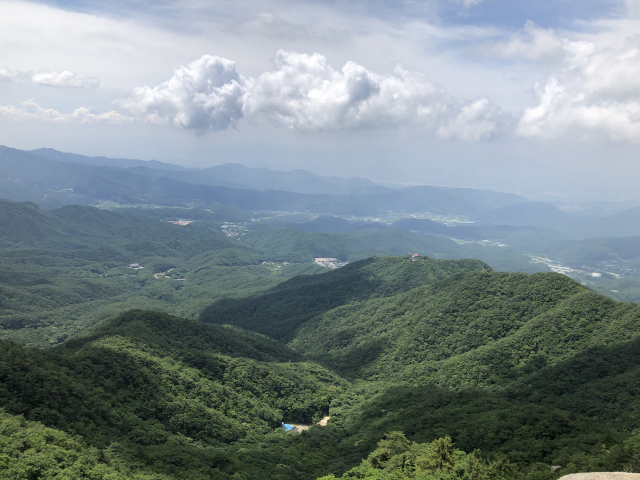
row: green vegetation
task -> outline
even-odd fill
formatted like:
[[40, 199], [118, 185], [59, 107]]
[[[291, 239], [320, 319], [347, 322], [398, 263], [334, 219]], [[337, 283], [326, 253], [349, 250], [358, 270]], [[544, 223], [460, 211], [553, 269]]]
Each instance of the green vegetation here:
[[[533, 268], [516, 262], [528, 233], [546, 235], [546, 230], [487, 226], [468, 235], [501, 231], [520, 243], [512, 247], [488, 247], [379, 226], [360, 230], [342, 221], [316, 221], [307, 232], [286, 228], [296, 215], [262, 222], [259, 215], [232, 206], [188, 204], [106, 211], [73, 205], [48, 212], [28, 203], [0, 202], [0, 263], [0, 478], [183, 479], [252, 479], [373, 478], [547, 480], [573, 471], [640, 470], [640, 305], [610, 300], [589, 289], [614, 289], [612, 274], [584, 286], [561, 274], [497, 272], [494, 267]], [[594, 261], [634, 262], [633, 240], [581, 242], [575, 258], [593, 256]], [[309, 262], [318, 255], [353, 261], [333, 272]], [[225, 222], [243, 223], [239, 238], [227, 237], [219, 231]], [[283, 431], [282, 422], [311, 425], [300, 434]], [[417, 190], [400, 200], [418, 204], [425, 192]], [[558, 251], [570, 256], [573, 244], [555, 240]], [[180, 217], [196, 220], [186, 227], [167, 223]], [[485, 200], [499, 206], [510, 199], [488, 195]], [[468, 200], [461, 192], [454, 203], [462, 208]], [[431, 255], [412, 262], [407, 252]], [[325, 226], [350, 233], [323, 234]], [[328, 415], [327, 426], [313, 425]], [[491, 261], [462, 258], [467, 254]], [[549, 465], [562, 466], [555, 475]], [[156, 175], [148, 182], [165, 182]]]
[[[232, 473], [243, 466], [234, 466], [230, 457], [221, 453], [220, 446], [244, 440], [250, 442], [271, 434], [285, 421], [300, 422], [317, 421], [345, 384], [343, 380], [319, 366], [302, 360], [299, 355], [273, 340], [230, 327], [212, 326], [151, 312], [133, 311], [103, 323], [82, 337], [51, 350], [28, 349], [0, 342], [0, 401], [9, 414], [23, 414], [27, 419], [78, 435], [93, 447], [104, 449], [116, 441], [131, 465], [141, 463], [155, 472], [183, 478], [206, 478], [207, 469], [229, 467]], [[180, 455], [179, 465], [190, 464], [181, 475], [176, 471], [174, 457]]]
[[242, 237], [242, 243], [251, 246], [270, 258], [281, 261], [298, 262], [312, 261], [316, 257], [333, 257], [348, 261], [358, 260], [372, 256], [397, 255], [404, 255], [408, 253], [419, 252], [438, 258], [451, 254], [457, 249], [457, 245], [450, 240], [433, 236], [419, 236], [408, 233], [391, 230], [365, 231], [348, 234], [339, 234], [311, 233], [290, 229], [257, 229]]
[[515, 334], [537, 316], [548, 312], [564, 300], [585, 289], [567, 277], [550, 273], [531, 275], [481, 271], [455, 275], [445, 280], [388, 298], [353, 303], [331, 310], [305, 323], [290, 344], [310, 358], [324, 362], [343, 374], [365, 378], [396, 375], [406, 366], [422, 366], [427, 362], [445, 361]]
[[460, 272], [481, 269], [491, 270], [484, 262], [472, 259], [453, 261], [424, 258], [418, 261], [411, 261], [411, 257], [396, 257], [372, 258], [352, 263], [342, 268], [321, 275], [297, 277], [283, 283], [270, 292], [240, 299], [224, 299], [215, 303], [203, 311], [200, 319], [205, 322], [235, 325], [269, 335], [280, 340], [291, 340], [295, 335], [298, 328], [325, 312], [339, 306], [373, 298], [388, 297], [421, 285], [429, 284]]
[[[409, 290], [377, 290], [366, 283], [367, 274], [402, 284], [402, 266], [407, 278], [416, 278], [421, 265], [433, 271], [447, 263], [442, 261], [411, 262], [408, 258], [359, 261], [344, 269], [309, 279], [312, 284], [295, 286], [295, 279], [278, 286], [273, 292], [256, 298], [252, 303], [230, 302], [213, 306], [204, 313], [218, 312], [220, 322], [231, 322], [286, 340], [294, 350], [350, 379], [350, 387], [331, 404], [332, 424], [343, 429], [347, 437], [336, 449], [343, 459], [366, 453], [387, 432], [401, 428], [410, 440], [424, 443], [449, 434], [463, 451], [482, 450], [488, 459], [502, 454], [521, 471], [515, 478], [548, 478], [549, 465], [561, 464], [566, 472], [629, 468], [639, 450], [634, 433], [639, 426], [640, 398], [634, 393], [640, 374], [635, 353], [640, 337], [640, 306], [616, 302], [597, 295], [566, 276], [548, 272], [533, 275], [493, 272], [477, 264], [458, 273], [448, 270], [443, 279], [425, 276]], [[313, 308], [310, 300], [317, 294], [322, 305], [335, 298], [332, 308]], [[331, 276], [335, 291], [320, 285]], [[340, 273], [351, 281], [340, 282]], [[314, 312], [305, 318], [301, 312]]]
[[[478, 450], [469, 455], [460, 450], [454, 448], [451, 438], [447, 436], [426, 444], [421, 444], [409, 441], [401, 432], [391, 432], [382, 440], [378, 444], [378, 448], [371, 453], [360, 465], [349, 470], [340, 478], [347, 479], [374, 479], [391, 478], [400, 480], [407, 479], [432, 480], [506, 480], [515, 478], [518, 471], [517, 466], [510, 463], [504, 455], [499, 455], [494, 461], [488, 462], [481, 458]], [[318, 480], [333, 480], [335, 476], [331, 475], [323, 477]]]
[[[323, 268], [310, 264], [291, 264], [274, 272], [261, 264], [263, 257], [252, 249], [224, 236], [199, 222], [182, 226], [125, 213], [104, 211], [89, 207], [70, 206], [51, 211], [40, 210], [33, 204], [0, 202], [0, 219], [5, 227], [0, 236], [4, 248], [0, 249], [0, 327], [0, 338], [31, 346], [55, 345], [99, 321], [133, 308], [146, 308], [196, 318], [206, 306], [220, 298], [248, 295], [269, 288], [297, 274], [321, 272]], [[128, 267], [133, 262], [145, 267], [137, 271]]]
[[134, 472], [119, 453], [119, 446], [115, 444], [102, 450], [89, 446], [79, 437], [70, 435], [54, 428], [49, 428], [38, 422], [27, 421], [21, 416], [11, 416], [0, 410], [0, 480], [30, 480], [36, 478], [64, 478], [106, 480], [164, 480], [166, 476], [150, 475], [140, 472]]

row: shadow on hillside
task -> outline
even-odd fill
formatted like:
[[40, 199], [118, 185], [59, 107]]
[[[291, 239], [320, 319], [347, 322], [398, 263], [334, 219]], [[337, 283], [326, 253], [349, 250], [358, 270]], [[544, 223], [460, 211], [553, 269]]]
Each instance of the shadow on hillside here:
[[370, 397], [362, 401], [362, 407], [352, 410], [359, 412], [358, 417], [347, 421], [348, 429], [368, 445], [363, 450], [375, 449], [375, 443], [390, 431], [403, 431], [409, 439], [421, 443], [449, 435], [454, 440], [456, 448], [469, 452], [479, 448], [485, 455], [503, 452], [514, 462], [522, 466], [540, 462], [548, 464], [560, 461], [567, 452], [591, 452], [603, 443], [610, 445], [622, 439], [622, 435], [601, 422], [555, 408], [510, 399], [503, 395], [472, 391], [455, 392], [428, 385], [409, 386], [387, 384], [376, 393], [369, 392]]
[[206, 308], [199, 319], [206, 323], [230, 324], [261, 333], [284, 342], [292, 340], [303, 323], [316, 316], [340, 306], [376, 298], [390, 297], [417, 287], [435, 283], [447, 278], [461, 278], [460, 275], [479, 270], [491, 270], [484, 262], [472, 259], [450, 260], [438, 260], [425, 257], [420, 261], [414, 263], [409, 256], [397, 257], [373, 257], [352, 263], [340, 269], [317, 275], [298, 276], [280, 284], [268, 291], [251, 297], [222, 299]]
[[[371, 447], [389, 431], [400, 430], [415, 442], [426, 442], [450, 434], [459, 449], [469, 452], [479, 448], [484, 452], [504, 452], [513, 461], [523, 466], [538, 463], [567, 465], [575, 455], [596, 455], [602, 453], [601, 446], [619, 444], [631, 431], [640, 427], [640, 395], [636, 394], [640, 386], [640, 337], [626, 342], [590, 348], [567, 360], [554, 365], [536, 362], [515, 369], [508, 377], [518, 379], [504, 388], [459, 391], [447, 390], [433, 385], [407, 384], [398, 385], [381, 381], [370, 384], [360, 398], [361, 408], [353, 408], [358, 417], [345, 420], [349, 430], [369, 442]], [[633, 452], [621, 450], [610, 458], [609, 468], [623, 468]]]
[[610, 346], [595, 346], [569, 359], [552, 366], [544, 366], [525, 376], [510, 386], [508, 392], [510, 398], [543, 404], [595, 418], [627, 431], [640, 427], [640, 351], [640, 337]]
[[279, 284], [265, 293], [245, 298], [228, 298], [219, 300], [204, 310], [199, 319], [206, 323], [230, 324], [267, 335], [280, 341], [287, 342], [294, 338], [300, 326], [308, 320], [329, 310], [348, 303], [368, 298], [385, 284], [385, 279], [362, 274], [361, 268], [375, 262], [375, 257], [356, 262], [342, 269], [319, 275], [295, 277]]

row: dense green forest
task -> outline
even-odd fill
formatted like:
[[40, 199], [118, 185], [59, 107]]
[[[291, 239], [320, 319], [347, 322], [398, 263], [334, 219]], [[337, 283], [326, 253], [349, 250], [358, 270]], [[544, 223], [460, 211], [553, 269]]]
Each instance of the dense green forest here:
[[118, 450], [131, 465], [141, 464], [144, 469], [181, 478], [209, 478], [210, 470], [221, 469], [232, 472], [249, 468], [237, 461], [238, 452], [227, 455], [223, 446], [243, 442], [252, 445], [259, 438], [261, 442], [278, 441], [283, 435], [282, 422], [310, 422], [319, 419], [346, 384], [344, 380], [320, 366], [306, 361], [299, 355], [274, 340], [230, 327], [211, 326], [152, 312], [132, 311], [101, 324], [81, 337], [49, 350], [28, 349], [0, 342], [0, 401], [8, 414], [23, 414], [28, 419], [82, 437], [84, 442], [98, 449], [113, 448], [115, 442], [119, 444]]
[[[363, 206], [363, 198], [318, 194], [312, 199], [280, 192], [258, 195], [294, 211], [248, 211], [247, 194], [230, 188], [216, 191], [227, 204], [216, 201], [208, 185], [195, 189], [201, 200], [174, 202], [161, 191], [172, 179], [140, 168], [113, 170], [93, 186], [91, 196], [110, 189], [107, 180], [121, 182], [114, 201], [111, 210], [74, 205], [46, 211], [31, 203], [0, 203], [0, 478], [181, 479], [254, 479], [379, 478], [544, 480], [579, 471], [640, 471], [640, 305], [615, 300], [634, 300], [638, 282], [614, 273], [592, 277], [587, 269], [579, 282], [531, 263], [525, 253], [553, 256], [572, 265], [606, 263], [612, 272], [630, 272], [639, 258], [634, 239], [567, 238], [536, 221], [536, 226], [496, 224], [450, 226], [424, 219], [350, 219], [309, 214], [311, 200], [330, 213]], [[546, 205], [517, 206], [520, 198], [467, 189], [411, 188], [393, 193], [355, 180], [335, 187], [360, 190], [371, 210], [380, 213], [384, 204], [416, 208], [428, 201], [448, 212], [467, 212], [476, 201], [485, 216], [550, 213]], [[84, 182], [99, 171], [80, 158], [57, 179], [64, 183], [72, 173]], [[349, 265], [332, 271], [312, 263], [319, 256], [350, 261]], [[18, 169], [19, 154], [3, 152], [4, 167]], [[80, 195], [81, 187], [51, 196], [54, 203]], [[283, 422], [301, 427], [301, 434], [283, 429]], [[170, 220], [193, 219], [189, 225], [170, 224]], [[142, 195], [163, 202], [141, 204]], [[287, 177], [304, 185], [305, 175]], [[43, 178], [56, 177], [49, 164]], [[28, 188], [41, 192], [44, 187], [36, 182]]]
[[418, 286], [431, 283], [457, 273], [479, 269], [491, 269], [485, 263], [473, 259], [456, 261], [438, 260], [427, 258], [415, 262], [406, 257], [395, 257], [370, 258], [352, 263], [340, 269], [321, 275], [294, 278], [279, 285], [273, 291], [241, 299], [223, 299], [206, 308], [200, 317], [203, 322], [228, 323], [263, 333], [280, 340], [292, 340], [299, 328], [319, 315], [338, 306], [369, 299], [391, 296]]
[[[459, 447], [470, 452], [479, 449], [489, 456], [502, 454], [517, 466], [523, 478], [554, 478], [542, 473], [542, 465], [561, 464], [566, 472], [619, 468], [633, 461], [640, 398], [635, 393], [639, 371], [633, 353], [640, 339], [640, 306], [620, 303], [593, 293], [570, 278], [552, 272], [533, 275], [493, 272], [478, 265], [466, 272], [449, 272], [447, 278], [378, 298], [365, 292], [357, 299], [345, 286], [347, 301], [331, 309], [316, 309], [315, 315], [301, 318], [303, 291], [321, 292], [325, 289], [304, 287], [285, 289], [285, 283], [243, 310], [240, 303], [215, 306], [205, 312], [213, 318], [220, 307], [220, 322], [231, 322], [284, 339], [297, 352], [334, 370], [351, 382], [349, 390], [332, 404], [332, 421], [352, 434], [356, 444], [373, 448], [372, 440], [394, 429], [402, 430], [411, 441], [428, 442], [439, 436], [451, 435]], [[380, 260], [415, 267], [421, 264], [405, 258]], [[367, 281], [353, 281], [351, 291], [366, 290]], [[353, 263], [351, 267], [368, 264], [375, 265], [375, 260]], [[328, 274], [313, 278], [317, 286]], [[438, 261], [428, 260], [423, 265], [436, 266]], [[278, 332], [278, 325], [288, 326]]]
[[[517, 466], [509, 462], [505, 456], [499, 456], [493, 461], [488, 462], [481, 458], [476, 451], [469, 455], [462, 451], [455, 448], [450, 437], [439, 438], [430, 443], [422, 444], [410, 441], [400, 432], [390, 432], [378, 443], [377, 447], [360, 465], [349, 470], [340, 478], [347, 479], [369, 479], [392, 478], [400, 480], [405, 479], [453, 479], [504, 480], [514, 478], [518, 470]], [[329, 480], [336, 479], [335, 475], [328, 475], [319, 480]]]
[[[133, 308], [145, 308], [196, 318], [205, 307], [219, 298], [241, 296], [263, 290], [300, 273], [316, 273], [324, 270], [310, 263], [286, 265], [274, 271], [261, 263], [265, 260], [260, 253], [224, 235], [214, 227], [230, 213], [228, 209], [201, 213], [205, 220], [184, 226], [175, 225], [159, 219], [122, 212], [111, 212], [89, 207], [70, 206], [50, 211], [42, 210], [29, 203], [0, 202], [0, 217], [2, 221], [0, 260], [2, 264], [0, 275], [0, 337], [31, 346], [57, 344], [101, 320]], [[136, 262], [144, 268], [136, 270], [128, 266]], [[176, 216], [176, 211], [163, 211], [168, 216]]]
[[[310, 299], [303, 291], [321, 291], [334, 277], [339, 291], [351, 284], [354, 288], [343, 296], [349, 302], [325, 311], [302, 325], [288, 347], [276, 340], [230, 326], [209, 325], [151, 312], [133, 311], [104, 322], [50, 350], [39, 350], [3, 343], [0, 364], [0, 402], [8, 415], [23, 415], [28, 422], [12, 419], [12, 435], [39, 422], [59, 432], [44, 439], [44, 443], [76, 438], [74, 459], [89, 468], [113, 469], [151, 478], [208, 478], [207, 475], [282, 478], [312, 478], [329, 475], [368, 479], [399, 466], [393, 457], [409, 459], [413, 469], [396, 472], [399, 478], [464, 478], [469, 467], [492, 477], [496, 468], [510, 479], [551, 479], [549, 465], [561, 464], [563, 472], [633, 468], [640, 441], [635, 435], [640, 402], [636, 396], [640, 307], [605, 299], [560, 274], [513, 274], [493, 272], [480, 262], [415, 261], [405, 258], [370, 259], [333, 272], [302, 278], [312, 284], [295, 289], [286, 282], [274, 288], [286, 306], [285, 297]], [[285, 433], [280, 422], [312, 423], [328, 413], [330, 420], [326, 427], [314, 426], [301, 434]], [[428, 467], [435, 444], [455, 461], [446, 467]], [[383, 462], [376, 461], [387, 440], [404, 445]]]
[[[0, 202], [0, 219], [3, 227], [0, 231], [0, 326], [0, 337], [31, 346], [55, 345], [101, 320], [133, 308], [143, 308], [175, 314], [188, 318], [197, 318], [205, 308], [218, 300], [253, 296], [297, 275], [318, 273], [325, 270], [311, 263], [316, 256], [335, 256], [352, 261], [374, 255], [394, 255], [417, 251], [435, 257], [461, 258], [467, 256], [481, 257], [490, 250], [464, 248], [445, 238], [388, 230], [336, 235], [309, 233], [288, 229], [256, 228], [238, 240], [224, 235], [220, 227], [229, 222], [251, 221], [250, 212], [223, 206], [209, 209], [159, 208], [135, 208], [107, 211], [89, 207], [69, 206], [54, 210], [43, 210], [30, 203]], [[501, 251], [489, 256], [492, 265], [500, 269], [504, 263], [515, 266], [514, 255]], [[189, 218], [196, 221], [186, 226], [170, 224], [166, 219]], [[134, 262], [144, 267], [137, 270], [128, 267]], [[262, 262], [279, 263], [275, 267]]]

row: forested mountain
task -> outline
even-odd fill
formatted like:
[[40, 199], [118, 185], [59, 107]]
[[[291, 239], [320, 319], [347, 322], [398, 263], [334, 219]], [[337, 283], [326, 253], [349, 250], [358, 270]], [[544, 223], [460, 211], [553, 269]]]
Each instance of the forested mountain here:
[[553, 309], [564, 300], [586, 290], [570, 278], [552, 273], [516, 274], [481, 271], [470, 273], [460, 274], [430, 285], [417, 288], [391, 298], [352, 303], [317, 316], [303, 325], [290, 344], [309, 357], [325, 363], [341, 373], [367, 378], [373, 375], [396, 374], [406, 365], [422, 365], [430, 361], [443, 361], [515, 334], [534, 318]]
[[[134, 478], [232, 478], [313, 478], [331, 474], [348, 478], [374, 478], [383, 473], [409, 479], [421, 471], [449, 475], [441, 478], [466, 479], [470, 468], [492, 479], [553, 479], [548, 465], [562, 465], [562, 473], [592, 470], [620, 470], [633, 464], [640, 440], [635, 433], [640, 402], [633, 392], [638, 380], [637, 344], [640, 338], [640, 306], [616, 302], [591, 292], [565, 276], [553, 273], [529, 275], [495, 272], [476, 260], [450, 261], [402, 258], [370, 258], [321, 275], [296, 277], [273, 288], [271, 292], [235, 301], [217, 301], [202, 318], [212, 323], [233, 323], [270, 334], [274, 339], [231, 326], [207, 325], [152, 312], [134, 311], [99, 323], [92, 329], [49, 350], [35, 350], [0, 342], [0, 401], [5, 409], [5, 452], [25, 451], [15, 437], [29, 431], [42, 456], [58, 447], [75, 468]], [[299, 435], [283, 433], [279, 422], [311, 422], [328, 413], [331, 418], [327, 427], [315, 426]], [[410, 460], [417, 470], [408, 470], [391, 458]], [[380, 451], [394, 446], [394, 455], [380, 457]], [[12, 417], [19, 414], [50, 429]], [[46, 468], [59, 468], [59, 463], [50, 460]], [[12, 469], [29, 463], [9, 462]], [[433, 465], [438, 458], [451, 461]]]
[[236, 325], [269, 335], [274, 338], [288, 341], [296, 337], [298, 329], [325, 312], [339, 306], [370, 299], [388, 297], [416, 287], [429, 284], [460, 272], [475, 270], [490, 270], [489, 266], [477, 260], [446, 261], [427, 258], [416, 262], [407, 257], [387, 257], [385, 258], [372, 258], [352, 263], [340, 269], [320, 275], [294, 278], [281, 284], [271, 292], [240, 300], [227, 299], [216, 302], [205, 310], [200, 317], [201, 321]]
[[460, 248], [456, 243], [448, 239], [431, 236], [418, 236], [390, 229], [378, 230], [367, 229], [359, 232], [341, 235], [303, 232], [291, 229], [262, 229], [256, 228], [242, 238], [242, 243], [252, 247], [275, 260], [297, 262], [309, 261], [316, 257], [334, 257], [344, 260], [355, 260], [370, 256], [401, 255], [413, 252], [426, 252], [433, 257], [456, 256]]
[[[249, 183], [235, 182], [219, 182], [206, 171], [190, 170], [172, 170], [142, 166], [131, 168], [116, 168], [98, 165], [100, 161], [81, 161], [76, 157], [69, 157], [72, 161], [60, 161], [67, 156], [44, 152], [47, 156], [0, 146], [0, 184], [5, 200], [32, 201], [44, 207], [52, 208], [70, 204], [94, 205], [103, 202], [115, 202], [123, 204], [149, 204], [165, 206], [197, 206], [206, 207], [221, 204], [252, 210], [293, 211], [362, 216], [373, 215], [391, 211], [430, 211], [447, 214], [471, 215], [500, 206], [527, 201], [513, 195], [469, 189], [449, 189], [441, 187], [414, 187], [403, 189], [391, 189], [377, 186], [363, 179], [342, 179], [304, 175], [298, 171], [266, 173], [249, 169], [249, 176], [242, 166], [242, 176], [250, 178]], [[232, 172], [240, 167], [216, 167], [226, 179], [233, 177]], [[254, 183], [263, 178], [262, 187], [257, 188]], [[297, 185], [293, 191], [284, 190], [291, 185]], [[305, 182], [316, 186], [307, 188]]]
[[574, 219], [568, 214], [563, 212], [556, 207], [550, 204], [538, 202], [528, 202], [505, 206], [485, 212], [478, 216], [479, 220], [485, 223], [492, 224], [501, 224], [521, 226], [539, 226], [562, 225]]
[[208, 478], [217, 471], [225, 479], [237, 470], [252, 470], [250, 465], [239, 466], [235, 458], [218, 447], [248, 438], [269, 435], [284, 421], [303, 422], [320, 418], [345, 383], [339, 377], [317, 365], [303, 361], [300, 356], [275, 341], [230, 327], [210, 326], [152, 312], [132, 311], [100, 325], [86, 335], [54, 350], [37, 351], [0, 342], [0, 401], [8, 414], [24, 414], [27, 419], [41, 421], [50, 427], [81, 435], [86, 443], [101, 449], [114, 448], [122, 458], [150, 473], [172, 474], [172, 478]]
[[[302, 171], [278, 172], [227, 164], [205, 170], [185, 169], [168, 164], [76, 156], [48, 150], [29, 153], [0, 146], [0, 189], [3, 197], [32, 202], [0, 202], [0, 479], [90, 478], [94, 480], [281, 479], [345, 478], [451, 480], [544, 480], [579, 471], [640, 470], [640, 305], [607, 299], [593, 290], [621, 299], [640, 299], [638, 237], [614, 238], [639, 232], [635, 209], [591, 218], [566, 213], [553, 206], [495, 192], [441, 187], [384, 188], [362, 179], [325, 178]], [[351, 263], [334, 271], [312, 263], [315, 257], [334, 257]], [[553, 261], [573, 268], [554, 266], [578, 279], [555, 273], [524, 273], [547, 269]], [[285, 432], [282, 422], [296, 424], [297, 432]], [[611, 236], [592, 238], [603, 229]]]
[[[216, 213], [203, 212], [204, 220], [183, 226], [127, 213], [103, 211], [92, 207], [69, 206], [54, 210], [41, 210], [29, 203], [0, 202], [0, 217], [2, 224], [0, 231], [0, 263], [0, 337], [33, 346], [57, 344], [99, 321], [132, 308], [148, 308], [194, 318], [208, 305], [220, 297], [241, 296], [261, 291], [297, 274], [322, 271], [321, 267], [309, 263], [284, 266], [276, 271], [260, 264], [265, 260], [260, 253], [210, 227], [215, 224]], [[132, 263], [140, 264], [141, 269], [129, 268]], [[223, 219], [229, 213], [222, 212]]]
[[[103, 202], [117, 202], [125, 204], [150, 204], [166, 206], [211, 206], [219, 203], [244, 208], [260, 210], [304, 210], [324, 201], [331, 196], [315, 196], [282, 191], [261, 192], [252, 190], [194, 184], [162, 176], [150, 176], [122, 169], [118, 169], [56, 161], [31, 153], [0, 146], [0, 185], [5, 199], [22, 201], [27, 200], [49, 208], [72, 204], [94, 205]], [[353, 207], [354, 211], [365, 207], [357, 202]]]
[[388, 191], [388, 189], [363, 178], [353, 178], [345, 179], [341, 178], [320, 176], [304, 170], [281, 171], [262, 168], [251, 168], [238, 164], [228, 163], [203, 169], [202, 172], [209, 176], [217, 182], [225, 182], [230, 186], [234, 185], [257, 190], [283, 190], [301, 193], [314, 194], [354, 195]]
[[448, 226], [440, 222], [426, 219], [407, 218], [393, 222], [392, 227], [400, 230], [428, 234], [435, 234], [457, 239], [470, 240], [494, 239], [512, 243], [521, 243], [532, 244], [536, 242], [554, 240], [560, 237], [559, 233], [551, 228], [509, 225], [484, 225], [480, 224]]
[[[633, 462], [628, 452], [639, 438], [629, 436], [638, 426], [634, 416], [640, 405], [632, 389], [640, 374], [634, 360], [640, 333], [640, 306], [623, 304], [592, 293], [568, 277], [552, 273], [530, 275], [500, 273], [483, 269], [457, 274], [424, 286], [381, 298], [353, 299], [331, 309], [318, 309], [313, 317], [296, 316], [298, 311], [309, 311], [299, 300], [306, 297], [303, 285], [298, 289], [281, 287], [247, 305], [246, 310], [228, 303], [212, 307], [207, 313], [220, 313], [219, 322], [231, 322], [284, 339], [297, 351], [356, 382], [331, 410], [336, 422], [364, 443], [397, 427], [415, 441], [428, 441], [449, 434], [461, 449], [507, 454], [509, 460], [530, 472], [528, 478], [556, 478], [537, 475], [551, 464], [562, 464], [565, 473], [590, 469], [621, 468], [625, 462]], [[597, 441], [609, 446], [605, 452]], [[313, 279], [321, 283], [324, 274]], [[406, 265], [419, 263], [405, 259]], [[318, 293], [321, 304], [327, 300]]]
[[[434, 214], [464, 216], [479, 223], [479, 228], [437, 232], [443, 227], [422, 225], [409, 229], [445, 235], [454, 234], [464, 238], [492, 235], [505, 235], [509, 233], [505, 228], [492, 229], [493, 225], [544, 228], [532, 233], [548, 237], [551, 229], [565, 235], [580, 237], [619, 237], [640, 235], [637, 208], [606, 215], [585, 216], [568, 214], [549, 204], [529, 201], [516, 195], [475, 189], [422, 186], [393, 189], [376, 185], [364, 179], [344, 179], [320, 176], [300, 170], [287, 172], [248, 168], [235, 164], [221, 165], [202, 170], [187, 169], [169, 164], [66, 154], [48, 149], [27, 152], [0, 146], [0, 190], [4, 199], [19, 201], [32, 201], [45, 208], [54, 208], [70, 204], [93, 205], [104, 203], [210, 208], [220, 204], [252, 211], [296, 211], [320, 214], [367, 217], [395, 213], [430, 212]], [[398, 224], [403, 230], [407, 225]]]
[[[373, 255], [404, 254], [417, 251], [425, 255], [455, 258], [481, 254], [447, 239], [424, 235], [420, 236], [391, 229], [365, 231], [348, 235], [330, 235], [257, 228], [237, 240], [223, 235], [219, 227], [229, 220], [248, 219], [242, 210], [221, 206], [208, 210], [189, 209], [189, 217], [196, 220], [188, 225], [175, 225], [162, 220], [166, 218], [180, 218], [186, 211], [180, 208], [146, 208], [144, 217], [120, 211], [104, 211], [92, 207], [68, 206], [53, 210], [41, 210], [31, 203], [0, 202], [0, 217], [3, 227], [0, 231], [0, 257], [3, 267], [0, 273], [0, 337], [33, 346], [45, 346], [59, 343], [99, 321], [132, 308], [147, 308], [196, 319], [207, 306], [222, 298], [241, 298], [261, 292], [295, 275], [319, 273], [324, 269], [312, 263], [314, 256], [335, 256], [349, 260], [360, 259]], [[505, 260], [492, 256], [491, 261], [498, 265]], [[143, 269], [130, 269], [132, 263], [138, 263]], [[516, 266], [512, 255], [504, 258]]]
[[49, 148], [41, 148], [30, 152], [52, 160], [97, 166], [124, 168], [134, 172], [152, 176], [166, 176], [191, 183], [259, 190], [283, 190], [300, 193], [317, 194], [332, 194], [345, 195], [386, 191], [387, 189], [363, 178], [354, 178], [346, 179], [335, 177], [324, 177], [305, 170], [277, 171], [261, 168], [250, 168], [239, 164], [229, 163], [201, 169], [184, 167], [154, 160], [146, 161], [131, 159], [118, 159], [103, 157], [94, 157], [62, 152]]
[[543, 252], [548, 255], [574, 265], [581, 265], [586, 263], [601, 262], [616, 262], [626, 260], [635, 260], [640, 259], [640, 237], [635, 237], [604, 237], [573, 240], [559, 239], [552, 241], [536, 243], [531, 245], [532, 251]]
[[474, 219], [485, 224], [507, 225], [551, 228], [563, 234], [578, 237], [620, 237], [640, 235], [640, 208], [634, 208], [605, 215], [600, 214], [592, 216], [581, 215], [575, 216], [564, 212], [550, 204], [535, 202], [528, 202], [503, 207], [478, 213]]
[[53, 210], [42, 210], [32, 203], [17, 203], [0, 201], [0, 221], [3, 225], [0, 237], [3, 248], [32, 248], [56, 250], [77, 249], [89, 249], [113, 245], [153, 241], [159, 243], [173, 244], [175, 250], [188, 249], [195, 251], [228, 248], [242, 248], [238, 244], [211, 229], [201, 228], [196, 224], [184, 227], [124, 212], [114, 212], [95, 208], [72, 205]]

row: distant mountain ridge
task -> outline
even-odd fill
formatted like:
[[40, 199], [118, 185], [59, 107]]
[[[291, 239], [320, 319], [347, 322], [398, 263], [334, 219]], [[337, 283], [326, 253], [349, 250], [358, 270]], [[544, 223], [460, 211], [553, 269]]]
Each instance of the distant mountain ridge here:
[[71, 153], [62, 152], [49, 148], [41, 148], [29, 152], [53, 160], [86, 165], [127, 169], [139, 174], [151, 176], [163, 176], [191, 183], [214, 186], [249, 189], [264, 191], [269, 190], [284, 190], [298, 193], [347, 195], [365, 193], [383, 192], [389, 189], [362, 178], [344, 178], [320, 176], [305, 170], [280, 171], [263, 168], [253, 168], [234, 163], [228, 163], [205, 168], [189, 168], [155, 160], [143, 160], [87, 156]]
[[299, 169], [288, 171], [271, 170], [266, 168], [253, 168], [234, 163], [229, 163], [202, 169], [202, 172], [219, 181], [231, 182], [243, 187], [259, 190], [285, 190], [299, 193], [318, 194], [351, 195], [358, 195], [370, 193], [386, 192], [392, 189], [378, 185], [371, 181], [363, 178], [342, 178], [330, 176], [321, 176], [308, 171]]
[[[288, 172], [249, 168], [236, 164], [228, 164], [202, 169], [187, 169], [160, 162], [76, 156], [49, 149], [28, 152], [0, 146], [0, 198], [15, 201], [31, 201], [45, 208], [57, 208], [68, 204], [95, 205], [102, 203], [208, 208], [221, 205], [247, 210], [246, 215], [250, 216], [252, 211], [287, 211], [339, 216], [382, 217], [388, 214], [427, 212], [442, 215], [463, 216], [476, 222], [476, 226], [504, 226], [551, 229], [561, 234], [580, 238], [640, 236], [640, 207], [592, 217], [571, 215], [550, 204], [530, 201], [517, 195], [467, 188], [423, 186], [390, 189], [361, 178], [345, 179], [319, 176], [301, 169]], [[462, 234], [459, 238], [475, 238], [489, 234], [509, 234], [506, 230], [492, 228], [473, 231], [460, 228], [455, 232], [447, 230], [427, 232], [445, 235]], [[341, 231], [349, 230], [346, 225], [327, 225], [308, 225], [309, 231]], [[535, 236], [548, 237], [544, 231], [537, 231]], [[107, 163], [113, 166], [95, 166], [100, 163]], [[420, 231], [424, 228], [410, 229]]]
[[[99, 166], [55, 160], [38, 154], [0, 146], [0, 190], [5, 200], [32, 201], [48, 208], [53, 208], [73, 203], [91, 205], [103, 202], [113, 202], [129, 204], [150, 204], [168, 206], [205, 206], [221, 204], [252, 210], [301, 211], [339, 215], [374, 216], [394, 211], [430, 211], [443, 214], [472, 215], [501, 206], [527, 201], [514, 195], [470, 189], [450, 189], [426, 186], [397, 190], [381, 187], [362, 179], [340, 179], [332, 177], [322, 177], [302, 171], [264, 173], [271, 171], [235, 166], [222, 166], [220, 171], [226, 171], [227, 181], [239, 171], [255, 184], [257, 177], [265, 177], [265, 187], [275, 181], [279, 190], [261, 190], [210, 185], [216, 181], [197, 170], [170, 171], [166, 169], [138, 166], [127, 168]], [[325, 191], [330, 190], [353, 191], [349, 195], [326, 193], [301, 193], [284, 190], [294, 184], [296, 179], [311, 185], [310, 189]]]
[[176, 171], [186, 170], [187, 168], [173, 164], [154, 160], [150, 160], [146, 161], [133, 159], [116, 158], [112, 158], [101, 156], [94, 157], [65, 152], [61, 152], [51, 148], [42, 148], [33, 150], [29, 152], [53, 160], [71, 163], [84, 164], [94, 166], [99, 166], [129, 168], [140, 166], [171, 170]]

